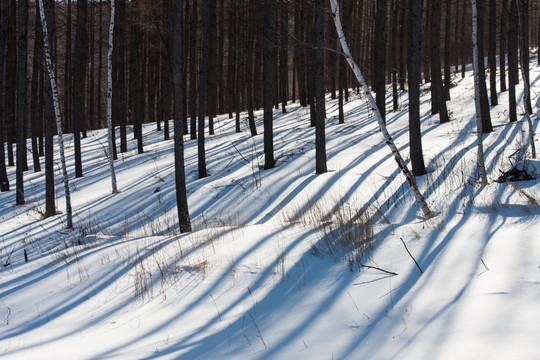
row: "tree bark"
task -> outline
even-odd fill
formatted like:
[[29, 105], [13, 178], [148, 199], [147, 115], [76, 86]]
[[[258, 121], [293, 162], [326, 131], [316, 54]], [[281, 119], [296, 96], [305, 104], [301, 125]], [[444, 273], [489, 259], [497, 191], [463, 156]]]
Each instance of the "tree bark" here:
[[424, 162], [421, 136], [420, 107], [421, 60], [422, 18], [422, 0], [410, 0], [409, 40], [408, 63], [409, 113], [409, 142], [412, 173], [415, 177], [426, 174], [426, 171]]
[[414, 177], [408, 169], [408, 168], [393, 140], [387, 130], [386, 125], [368, 86], [367, 85], [357, 65], [352, 58], [341, 25], [337, 0], [330, 0], [331, 3], [332, 13], [339, 39], [344, 53], [350, 66], [368, 98], [371, 107], [374, 112], [382, 134], [385, 139], [385, 143], [389, 146], [399, 167], [402, 171], [414, 192], [415, 198], [423, 213], [426, 219], [434, 218], [434, 215], [429, 208], [423, 196], [419, 190]]
[[4, 74], [3, 67], [6, 56], [8, 28], [9, 10], [9, 0], [2, 0], [0, 30], [0, 144], [2, 144], [0, 151], [0, 191], [5, 192], [10, 190], [10, 186], [5, 163], [6, 157], [5, 159], [4, 140], [4, 108], [3, 104]]
[[27, 154], [26, 139], [24, 133], [24, 129], [26, 125], [27, 85], [27, 43], [28, 21], [28, 0], [18, 0], [17, 33], [17, 96], [17, 116], [16, 135], [17, 139], [16, 174], [16, 204], [21, 205], [25, 203], [24, 184], [24, 173]]
[[275, 48], [274, 50], [275, 40], [276, 6], [275, 0], [264, 0], [264, 49], [263, 72], [263, 81], [264, 85], [263, 90], [264, 116], [264, 148], [265, 160], [264, 169], [270, 169], [274, 167], [273, 128], [273, 106], [275, 78]]
[[325, 133], [325, 109], [324, 105], [325, 99], [324, 74], [324, 32], [324, 0], [316, 0], [315, 7], [315, 27], [316, 41], [315, 45], [316, 49], [316, 72], [315, 76], [316, 98], [316, 118], [315, 141], [316, 173], [321, 174], [327, 172]]
[[203, 178], [207, 176], [205, 146], [205, 112], [206, 100], [207, 76], [209, 56], [209, 12], [210, 0], [203, 0], [203, 14], [202, 21], [203, 19], [202, 36], [202, 49], [200, 71], [199, 89], [198, 114], [198, 171], [199, 179]]
[[77, 15], [75, 41], [73, 68], [73, 114], [74, 153], [75, 157], [75, 178], [83, 177], [81, 147], [80, 136], [82, 125], [85, 121], [85, 89], [87, 61], [87, 33], [86, 29], [87, 17], [87, 0], [77, 0]]
[[173, 19], [172, 65], [174, 106], [174, 146], [175, 168], [175, 178], [177, 207], [179, 224], [181, 233], [190, 232], [192, 231], [188, 207], [184, 163], [183, 126], [183, 111], [182, 107], [183, 103], [182, 99], [183, 95], [182, 90], [182, 20], [182, 0], [174, 0]]
[[497, 14], [496, 7], [497, 9], [496, 0], [489, 0], [490, 9], [489, 14], [490, 18], [489, 27], [489, 39], [488, 60], [490, 72], [490, 94], [491, 106], [495, 106], [498, 105], [498, 98], [496, 88], [496, 71], [497, 67], [496, 62], [496, 30]]
[[113, 152], [114, 144], [114, 136], [113, 138], [114, 129], [112, 119], [112, 94], [113, 88], [112, 84], [113, 80], [112, 77], [113, 73], [112, 69], [113, 57], [114, 42], [113, 38], [115, 22], [115, 0], [110, 1], [110, 16], [108, 40], [107, 63], [107, 118], [108, 140], [108, 159], [111, 178], [111, 183], [112, 193], [114, 194], [118, 192], [114, 164]]
[[386, 118], [386, 83], [385, 79], [386, 69], [386, 33], [387, 11], [387, 0], [377, 0], [377, 4], [375, 22], [375, 57], [373, 62], [375, 85], [375, 90], [377, 106], [379, 109], [384, 121]]

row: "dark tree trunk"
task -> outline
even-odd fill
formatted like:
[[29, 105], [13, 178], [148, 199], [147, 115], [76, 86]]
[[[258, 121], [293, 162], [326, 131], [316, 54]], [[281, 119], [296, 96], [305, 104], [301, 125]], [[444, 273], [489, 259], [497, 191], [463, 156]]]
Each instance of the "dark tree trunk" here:
[[[462, 13], [461, 39], [461, 44], [467, 44], [467, 35], [466, 28], [465, 24], [467, 23], [467, 17], [468, 13], [467, 10], [467, 6], [470, 0], [463, 0]], [[462, 46], [460, 51], [461, 57], [461, 72], [462, 78], [465, 78], [466, 65], [470, 52], [470, 47], [466, 46]]]
[[490, 94], [491, 106], [496, 106], [498, 103], [498, 98], [496, 88], [496, 71], [497, 67], [496, 60], [496, 33], [497, 13], [496, 9], [497, 7], [496, 0], [489, 0], [490, 9], [489, 14], [490, 18], [489, 27], [489, 39], [488, 60], [490, 72]]
[[282, 108], [282, 114], [287, 112], [286, 108], [288, 96], [288, 83], [289, 79], [288, 72], [288, 10], [287, 1], [281, 1], [280, 4], [281, 15], [280, 20], [280, 37], [279, 72], [280, 82], [279, 80], [280, 88], [280, 100]]
[[0, 144], [2, 144], [0, 151], [0, 191], [5, 192], [10, 190], [9, 180], [7, 175], [7, 171], [5, 162], [4, 137], [4, 108], [3, 104], [4, 82], [4, 62], [6, 55], [8, 30], [9, 8], [9, 0], [2, 0], [1, 7], [0, 37]]
[[190, 137], [192, 141], [197, 138], [197, 100], [197, 89], [196, 82], [198, 57], [197, 46], [197, 26], [198, 18], [197, 11], [198, 5], [197, 0], [193, 0], [191, 8], [191, 20], [190, 33], [189, 66], [190, 97], [189, 95], [190, 105], [191, 123], [190, 130]]
[[386, 84], [385, 78], [386, 62], [386, 32], [387, 10], [387, 0], [377, 0], [377, 8], [375, 22], [375, 57], [373, 63], [373, 71], [375, 82], [375, 90], [377, 106], [384, 120], [386, 119], [386, 98], [385, 100], [386, 90], [385, 86]]
[[182, 107], [183, 103], [182, 82], [182, 29], [182, 0], [174, 0], [173, 19], [172, 65], [174, 108], [174, 141], [175, 173], [176, 195], [178, 215], [180, 230], [183, 233], [192, 231], [188, 207], [185, 174], [184, 164], [183, 125], [183, 111]]
[[218, 84], [217, 80], [218, 74], [217, 70], [219, 62], [217, 55], [216, 57], [217, 47], [217, 6], [216, 1], [211, 1], [209, 11], [209, 37], [208, 68], [207, 87], [206, 110], [208, 117], [208, 121], [209, 135], [214, 135], [215, 132], [214, 127], [214, 119], [217, 114], [217, 104]]
[[16, 141], [16, 132], [15, 132], [17, 113], [16, 104], [17, 98], [16, 94], [17, 84], [17, 27], [16, 22], [17, 2], [13, 0], [9, 2], [8, 32], [7, 35], [7, 45], [5, 65], [5, 73], [6, 89], [12, 89], [12, 91], [6, 91], [4, 95], [5, 115], [4, 117], [7, 143], [7, 150], [8, 166], [15, 166], [14, 155], [14, 141]]
[[21, 205], [25, 203], [24, 184], [24, 174], [27, 154], [26, 139], [24, 132], [26, 124], [27, 84], [27, 53], [28, 17], [28, 0], [18, 0], [17, 33], [17, 123], [16, 130], [17, 142], [16, 181], [16, 204]]
[[207, 77], [209, 50], [209, 12], [210, 0], [203, 0], [203, 15], [202, 19], [203, 23], [202, 32], [202, 49], [200, 70], [198, 114], [198, 173], [199, 179], [203, 178], [207, 176], [205, 152], [205, 113], [206, 97]]
[[73, 126], [74, 140], [75, 162], [75, 176], [78, 178], [83, 176], [81, 153], [80, 132], [85, 120], [85, 86], [87, 62], [87, 33], [86, 29], [87, 17], [87, 0], [77, 0], [77, 16], [75, 42], [73, 69]]
[[518, 53], [517, 35], [518, 31], [518, 17], [517, 4], [515, 0], [510, 0], [511, 2], [510, 7], [508, 39], [508, 78], [509, 100], [509, 116], [510, 122], [517, 122], [517, 113], [516, 109], [517, 105], [516, 100], [516, 94], [515, 87], [517, 83]]
[[273, 128], [273, 107], [275, 76], [275, 48], [274, 50], [275, 40], [276, 6], [275, 0], [264, 0], [264, 48], [263, 71], [263, 80], [264, 124], [264, 148], [265, 160], [264, 169], [270, 169], [274, 167]]
[[316, 63], [315, 85], [316, 109], [315, 149], [316, 155], [316, 173], [321, 174], [327, 172], [326, 155], [325, 130], [325, 109], [324, 105], [325, 99], [324, 74], [324, 13], [324, 0], [316, 0], [315, 7], [315, 31]]
[[[55, 194], [54, 167], [54, 151], [53, 147], [54, 123], [54, 115], [53, 98], [51, 84], [49, 76], [44, 76], [45, 81], [44, 86], [45, 94], [44, 99], [45, 139], [45, 191], [45, 217], [49, 217], [56, 214]], [[54, 49], [53, 42], [53, 38], [52, 34], [55, 26], [54, 17], [54, 0], [44, 0], [45, 15], [47, 20], [48, 38], [49, 43]], [[46, 68], [43, 69], [44, 73], [46, 73]]]
[[[478, 68], [480, 84], [480, 99], [482, 123], [482, 129], [483, 133], [488, 133], [493, 131], [490, 114], [490, 109], [486, 83], [485, 66], [484, 61], [479, 61]], [[477, 0], [478, 14], [477, 18], [478, 20], [478, 28], [479, 30], [477, 34], [478, 52], [479, 54], [484, 54], [483, 39], [484, 20], [485, 6], [485, 0]]]
[[64, 71], [64, 132], [68, 133], [72, 132], [72, 118], [73, 120], [72, 111], [72, 83], [73, 79], [72, 70], [73, 65], [72, 64], [72, 0], [67, 0], [66, 30], [65, 56]]
[[444, 58], [444, 97], [446, 101], [450, 100], [451, 75], [450, 66], [451, 68], [450, 60], [451, 38], [450, 33], [451, 35], [451, 0], [445, 0], [445, 23]]
[[138, 1], [131, 1], [132, 10], [131, 39], [129, 69], [129, 113], [132, 121], [134, 138], [137, 140], [137, 147], [139, 155], [144, 152], [142, 134], [142, 127], [144, 111], [144, 90], [143, 85], [144, 73], [143, 50], [142, 52], [143, 40], [141, 30], [139, 26], [136, 22], [136, 16]]
[[409, 30], [408, 72], [409, 100], [409, 138], [410, 154], [412, 166], [412, 172], [414, 176], [424, 175], [426, 171], [424, 163], [421, 137], [420, 114], [420, 93], [421, 71], [421, 63], [422, 15], [422, 0], [409, 0], [410, 11]]
[[253, 95], [253, 73], [254, 53], [253, 49], [254, 45], [254, 33], [249, 29], [252, 29], [254, 22], [253, 5], [248, 1], [248, 25], [246, 51], [246, 97], [248, 114], [248, 118], [251, 136], [257, 136], [257, 130], [255, 122], [254, 110]]
[[32, 145], [32, 152], [34, 171], [39, 173], [41, 170], [41, 166], [39, 156], [39, 148], [38, 141], [39, 133], [38, 129], [42, 127], [43, 123], [42, 96], [38, 95], [43, 93], [42, 88], [40, 86], [40, 79], [43, 61], [42, 34], [40, 18], [41, 17], [37, 16], [34, 28], [34, 55], [32, 67], [31, 93], [30, 97], [31, 105], [30, 103], [31, 124], [30, 128]]
[[532, 108], [530, 92], [529, 50], [529, 0], [519, 0], [519, 17], [520, 31], [519, 29], [520, 56], [522, 57], [522, 61], [525, 77], [524, 81], [527, 81], [527, 86], [523, 87], [527, 90], [525, 105], [527, 110], [532, 115]]
[[432, 84], [431, 88], [432, 102], [432, 114], [439, 114], [440, 123], [445, 123], [449, 121], [448, 113], [446, 105], [445, 96], [441, 71], [440, 46], [440, 28], [441, 12], [440, 10], [441, 0], [432, 0], [431, 3], [432, 8], [431, 15], [432, 16], [431, 23], [431, 72]]
[[507, 44], [508, 34], [507, 30], [508, 10], [508, 0], [502, 0], [501, 15], [499, 47], [499, 62], [500, 84], [500, 91], [502, 92], [507, 91], [506, 78], [506, 65]]
[[397, 48], [398, 50], [397, 39], [398, 19], [399, 5], [398, 0], [392, 0], [392, 14], [391, 45], [390, 49], [391, 53], [391, 73], [392, 85], [393, 111], [396, 112], [399, 106], [399, 98], [397, 82]]
[[[119, 125], [120, 129], [120, 152], [127, 152], [127, 134], [126, 130], [127, 114], [126, 75], [125, 71], [127, 67], [125, 50], [126, 38], [126, 0], [116, 0], [116, 15], [114, 31], [113, 74], [113, 122]], [[114, 159], [118, 158], [115, 154]]]

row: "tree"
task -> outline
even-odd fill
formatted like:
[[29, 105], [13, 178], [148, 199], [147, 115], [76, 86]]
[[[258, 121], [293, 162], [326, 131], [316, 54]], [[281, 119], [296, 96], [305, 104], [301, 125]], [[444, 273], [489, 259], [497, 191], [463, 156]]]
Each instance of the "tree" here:
[[517, 41], [518, 25], [519, 21], [518, 17], [517, 4], [516, 0], [510, 0], [511, 2], [510, 7], [508, 35], [508, 78], [509, 112], [509, 118], [510, 122], [517, 122], [517, 115], [516, 108], [517, 108], [515, 87], [517, 83], [518, 65], [518, 50]]
[[180, 230], [183, 233], [192, 231], [188, 207], [185, 176], [184, 161], [183, 128], [183, 104], [182, 97], [183, 97], [182, 86], [182, 0], [174, 0], [173, 19], [173, 34], [171, 68], [172, 68], [173, 86], [174, 124], [174, 147], [175, 169], [175, 178], [177, 207]]
[[385, 97], [386, 93], [386, 33], [387, 11], [387, 0], [377, 0], [377, 7], [375, 21], [375, 57], [373, 61], [373, 70], [375, 81], [375, 90], [377, 106], [379, 109], [384, 120], [386, 119], [386, 101]]
[[85, 94], [87, 59], [87, 51], [88, 43], [86, 27], [87, 25], [87, 0], [77, 0], [77, 13], [73, 70], [73, 117], [74, 152], [75, 154], [75, 178], [83, 177], [81, 148], [80, 137], [82, 125], [85, 121]]
[[440, 123], [445, 123], [449, 121], [446, 103], [441, 71], [440, 46], [440, 25], [441, 15], [440, 6], [441, 0], [432, 0], [431, 3], [431, 42], [431, 76], [432, 84], [431, 88], [432, 106], [432, 114], [439, 114]]
[[27, 47], [28, 13], [28, 0], [18, 0], [17, 31], [17, 41], [18, 45], [17, 58], [17, 124], [16, 128], [17, 144], [16, 171], [16, 204], [20, 205], [25, 203], [24, 190], [24, 180], [23, 175], [25, 168], [26, 149], [26, 140], [24, 130], [26, 123], [27, 82]]
[[[127, 113], [126, 90], [126, 76], [125, 71], [126, 67], [126, 56], [125, 52], [126, 34], [126, 0], [117, 0], [115, 16], [118, 17], [115, 19], [114, 36], [113, 69], [113, 119], [114, 123], [119, 125], [120, 129], [120, 152], [127, 152], [127, 140], [126, 125]], [[114, 157], [116, 160], [116, 145], [114, 148]]]
[[324, 0], [316, 0], [315, 7], [315, 29], [316, 65], [315, 83], [316, 103], [316, 124], [315, 135], [316, 169], [316, 173], [319, 174], [327, 172], [325, 134], [325, 109], [324, 105], [325, 99], [324, 74], [324, 12]]
[[199, 178], [203, 178], [207, 176], [205, 146], [205, 113], [207, 80], [207, 76], [209, 56], [209, 12], [210, 0], [203, 0], [203, 13], [202, 44], [202, 48], [199, 85], [198, 122], [198, 171]]
[[371, 107], [375, 114], [379, 127], [387, 145], [388, 145], [399, 167], [402, 171], [414, 192], [415, 198], [422, 211], [427, 219], [434, 217], [434, 215], [429, 208], [423, 196], [419, 190], [413, 175], [412, 175], [407, 166], [393, 140], [387, 130], [386, 125], [369, 88], [362, 75], [358, 66], [353, 59], [345, 38], [341, 24], [337, 0], [330, 0], [332, 10], [332, 14], [339, 40], [345, 56], [358, 81], [361, 85], [367, 97]]
[[43, 87], [39, 80], [42, 78], [43, 63], [42, 48], [42, 41], [41, 26], [39, 18], [37, 16], [34, 28], [34, 43], [32, 69], [32, 74], [30, 98], [30, 110], [31, 122], [30, 127], [32, 147], [32, 153], [34, 169], [35, 172], [41, 172], [41, 166], [39, 156], [39, 150], [38, 137], [41, 139], [39, 135], [39, 129], [42, 128], [43, 120]]
[[489, 27], [489, 37], [488, 60], [490, 72], [490, 94], [491, 106], [496, 106], [498, 102], [496, 87], [496, 71], [497, 67], [496, 60], [496, 29], [497, 9], [496, 0], [490, 0], [490, 10], [489, 14], [490, 18]]
[[481, 83], [480, 70], [481, 70], [480, 63], [484, 61], [479, 59], [479, 54], [481, 54], [479, 44], [479, 37], [478, 32], [482, 29], [478, 20], [478, 15], [479, 11], [478, 2], [483, 0], [472, 0], [472, 34], [473, 56], [473, 63], [475, 90], [475, 103], [476, 113], [477, 135], [477, 162], [481, 178], [481, 185], [484, 186], [488, 184], [486, 170], [484, 161], [483, 142], [483, 128], [481, 98]]
[[69, 181], [66, 164], [62, 129], [62, 125], [59, 107], [56, 83], [54, 74], [50, 48], [48, 31], [44, 8], [43, 4], [43, 0], [38, 0], [44, 41], [44, 48], [47, 70], [51, 87], [52, 93], [53, 104], [56, 117], [56, 122], [58, 137], [58, 141], [60, 149], [60, 155], [63, 175], [66, 206], [66, 215], [67, 223], [66, 227], [69, 229], [73, 229], [72, 215], [71, 198], [70, 194]]
[[506, 69], [505, 62], [506, 64], [507, 42], [507, 37], [508, 35], [506, 27], [508, 16], [508, 0], [502, 0], [502, 5], [500, 19], [501, 17], [500, 24], [499, 53], [499, 63], [500, 85], [500, 91], [502, 92], [507, 91], [506, 80]]
[[263, 81], [264, 85], [263, 89], [264, 125], [264, 148], [265, 160], [264, 169], [270, 169], [274, 167], [273, 128], [273, 104], [275, 79], [274, 75], [275, 63], [275, 50], [274, 46], [275, 38], [276, 8], [275, 0], [262, 0], [264, 3], [264, 50], [263, 73]]
[[114, 129], [112, 121], [112, 93], [113, 89], [112, 84], [112, 75], [113, 51], [114, 43], [113, 39], [115, 20], [115, 0], [111, 0], [110, 5], [110, 17], [108, 41], [107, 64], [107, 118], [108, 140], [108, 157], [111, 179], [112, 193], [114, 194], [118, 192], [115, 172], [113, 151], [114, 143], [114, 136], [113, 138]]
[[3, 104], [4, 82], [4, 61], [6, 52], [7, 44], [9, 9], [9, 0], [2, 0], [1, 7], [0, 37], [0, 144], [2, 144], [0, 151], [0, 191], [5, 192], [10, 190], [9, 180], [7, 175], [7, 171], [5, 162], [4, 137], [4, 109]]
[[422, 22], [422, 0], [410, 0], [409, 41], [408, 64], [409, 105], [409, 142], [412, 171], [413, 176], [425, 175], [426, 171], [423, 156], [421, 136], [420, 115], [420, 95], [421, 67], [420, 60], [421, 56]]
[[[480, 92], [479, 96], [482, 122], [482, 131], [485, 133], [489, 133], [493, 131], [490, 114], [490, 110], [489, 101], [487, 93], [485, 69], [484, 61], [479, 61], [478, 64], [479, 88]], [[482, 54], [482, 59], [484, 52], [483, 41], [484, 17], [484, 4], [485, 0], [476, 0], [477, 12], [477, 22], [478, 30], [476, 34], [477, 38], [478, 54]]]

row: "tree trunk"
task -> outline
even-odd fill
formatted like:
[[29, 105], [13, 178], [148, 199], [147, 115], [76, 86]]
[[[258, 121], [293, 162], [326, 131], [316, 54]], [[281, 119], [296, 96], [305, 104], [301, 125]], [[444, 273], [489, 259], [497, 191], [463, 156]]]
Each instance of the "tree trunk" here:
[[197, 46], [197, 27], [198, 17], [197, 13], [198, 5], [197, 0], [193, 0], [191, 8], [191, 21], [190, 32], [189, 67], [190, 97], [189, 95], [190, 105], [191, 123], [190, 130], [190, 136], [191, 140], [195, 140], [197, 137], [197, 90], [196, 81], [198, 57]]
[[450, 94], [451, 81], [450, 60], [451, 38], [450, 34], [451, 32], [451, 0], [445, 0], [445, 23], [444, 58], [444, 87], [443, 85], [444, 93], [444, 98], [447, 102], [451, 99]]
[[[45, 63], [44, 74], [44, 88], [45, 92], [44, 97], [44, 116], [45, 124], [44, 123], [45, 150], [45, 217], [49, 217], [56, 214], [55, 194], [54, 163], [54, 150], [53, 146], [54, 126], [54, 119], [53, 96], [50, 77], [48, 73], [48, 68]], [[41, 24], [43, 29], [46, 25], [48, 29], [47, 35], [42, 32], [43, 40], [47, 39], [50, 45], [53, 41], [52, 32], [54, 28], [54, 6], [55, 2], [52, 0], [45, 0], [46, 17], [52, 20], [45, 24]]]
[[16, 174], [16, 204], [21, 205], [25, 203], [24, 188], [24, 174], [27, 154], [26, 139], [24, 133], [24, 129], [26, 125], [27, 84], [27, 53], [28, 13], [28, 0], [18, 0], [17, 35], [18, 38], [17, 45], [17, 121], [16, 131], [17, 141]]
[[511, 2], [510, 7], [508, 39], [508, 72], [509, 116], [510, 122], [517, 122], [517, 113], [516, 92], [515, 88], [517, 83], [518, 53], [517, 39], [518, 25], [519, 20], [518, 17], [517, 4], [515, 0], [510, 0]]
[[67, 222], [66, 226], [68, 230], [73, 228], [71, 201], [68, 173], [65, 158], [64, 146], [62, 130], [62, 125], [58, 100], [57, 90], [53, 67], [49, 42], [49, 38], [47, 24], [45, 17], [45, 13], [43, 5], [43, 0], [38, 0], [42, 25], [44, 41], [44, 49], [47, 68], [51, 86], [54, 110], [56, 118], [56, 123], [60, 152], [61, 164], [63, 176], [66, 205], [66, 216]]
[[386, 32], [387, 10], [387, 0], [377, 0], [377, 6], [375, 22], [375, 57], [373, 62], [375, 85], [375, 90], [377, 106], [379, 109], [384, 121], [386, 118], [386, 83], [385, 79], [386, 61]]
[[173, 77], [174, 131], [175, 183], [176, 185], [176, 193], [177, 207], [180, 230], [183, 233], [192, 231], [188, 207], [184, 163], [183, 127], [182, 90], [182, 41], [182, 0], [174, 0], [173, 20], [172, 72]]
[[113, 136], [114, 130], [112, 119], [112, 93], [113, 89], [112, 84], [112, 75], [113, 51], [114, 43], [113, 38], [115, 22], [115, 1], [113, 0], [110, 4], [110, 16], [108, 42], [107, 63], [107, 118], [108, 140], [108, 155], [109, 167], [111, 175], [111, 181], [112, 193], [114, 194], [118, 192], [113, 157], [114, 140]]
[[473, 68], [474, 72], [475, 94], [476, 121], [477, 127], [477, 145], [478, 143], [477, 160], [478, 166], [481, 178], [481, 185], [485, 187], [488, 183], [484, 160], [483, 145], [482, 141], [483, 139], [483, 129], [481, 97], [481, 84], [480, 70], [481, 72], [480, 62], [483, 62], [483, 57], [479, 60], [480, 50], [478, 41], [480, 37], [478, 33], [482, 30], [481, 23], [478, 18], [478, 12], [482, 9], [478, 7], [478, 0], [472, 0], [472, 33], [473, 55]]
[[519, 0], [519, 4], [518, 9], [519, 13], [520, 35], [519, 34], [520, 42], [520, 52], [521, 64], [523, 68], [522, 73], [524, 73], [523, 81], [527, 83], [523, 90], [527, 92], [524, 97], [525, 101], [525, 106], [529, 114], [533, 114], [532, 108], [530, 92], [530, 82], [529, 59], [529, 4], [528, 0]]
[[264, 49], [263, 72], [263, 81], [264, 85], [263, 90], [264, 114], [264, 148], [265, 160], [264, 169], [270, 169], [274, 167], [273, 128], [273, 109], [274, 89], [275, 79], [274, 75], [275, 63], [275, 50], [274, 48], [275, 42], [276, 5], [275, 0], [264, 0]]
[[207, 75], [209, 56], [209, 12], [210, 0], [203, 0], [203, 14], [202, 21], [203, 19], [202, 36], [202, 49], [200, 71], [199, 89], [198, 130], [198, 171], [199, 179], [206, 177], [207, 175], [205, 151], [205, 112], [207, 80]]
[[426, 174], [425, 164], [424, 164], [421, 134], [420, 111], [421, 56], [422, 22], [422, 0], [410, 0], [409, 40], [408, 63], [409, 110], [409, 142], [412, 171], [412, 175], [418, 176]]
[[423, 196], [419, 190], [413, 175], [412, 175], [387, 130], [386, 125], [368, 86], [367, 85], [357, 65], [352, 58], [341, 26], [338, 7], [337, 0], [330, 0], [332, 10], [332, 14], [343, 51], [358, 81], [362, 86], [364, 91], [368, 98], [371, 107], [374, 112], [382, 134], [385, 139], [385, 143], [389, 146], [398, 165], [404, 174], [412, 188], [417, 202], [427, 220], [435, 216], [434, 215], [429, 208]]
[[7, 171], [5, 163], [4, 136], [4, 108], [3, 104], [4, 74], [3, 67], [6, 56], [8, 28], [9, 10], [9, 0], [2, 0], [0, 30], [0, 144], [2, 144], [0, 151], [0, 191], [5, 192], [10, 190], [9, 181], [7, 174]]
[[496, 88], [496, 71], [497, 67], [496, 62], [496, 23], [497, 17], [496, 6], [496, 0], [490, 0], [490, 5], [489, 20], [490, 18], [489, 27], [489, 39], [488, 60], [490, 72], [490, 94], [491, 106], [495, 106], [498, 105], [498, 98]]
[[508, 20], [508, 0], [502, 0], [501, 16], [499, 51], [499, 62], [500, 84], [500, 91], [502, 92], [507, 91], [506, 78], [506, 67], [507, 41], [508, 36], [506, 23], [507, 24]]
[[482, 123], [482, 131], [485, 133], [489, 133], [493, 131], [490, 114], [490, 109], [486, 83], [485, 67], [483, 54], [484, 54], [483, 40], [484, 18], [485, 8], [484, 4], [485, 0], [476, 0], [478, 30], [476, 34], [477, 38], [478, 54], [482, 54], [481, 59], [483, 60], [478, 62], [478, 71], [480, 91], [480, 99]]
[[316, 65], [315, 83], [316, 111], [315, 147], [316, 159], [316, 173], [321, 174], [327, 172], [325, 133], [325, 109], [324, 105], [325, 99], [324, 74], [324, 16], [324, 0], [316, 0], [315, 7], [315, 29]]
[[440, 8], [441, 0], [432, 0], [431, 3], [432, 8], [431, 15], [432, 16], [431, 23], [431, 76], [432, 84], [431, 88], [432, 102], [432, 114], [439, 114], [440, 123], [447, 123], [449, 120], [446, 104], [441, 71], [440, 46], [440, 25], [441, 15]]
[[[117, 2], [116, 7], [116, 12], [117, 19], [115, 19], [114, 35], [113, 70], [113, 122], [119, 125], [120, 129], [120, 152], [127, 152], [127, 135], [126, 130], [127, 112], [126, 89], [126, 77], [125, 70], [127, 66], [126, 61], [125, 47], [126, 41], [126, 0], [114, 0]], [[114, 148], [116, 154], [116, 145]], [[115, 160], [118, 157], [114, 155]]]
[[[37, 17], [34, 29], [34, 43], [31, 88], [30, 100], [31, 102], [30, 106], [31, 126], [30, 125], [32, 148], [32, 152], [34, 171], [39, 173], [41, 170], [41, 166], [39, 156], [39, 148], [38, 141], [39, 133], [38, 129], [42, 127], [43, 121], [43, 105], [41, 101], [42, 97], [38, 95], [43, 93], [42, 89], [40, 86], [40, 79], [42, 71], [43, 56], [42, 41], [41, 26], [39, 17]], [[1, 58], [0, 60], [0, 64], [2, 64]], [[0, 83], [0, 90], [2, 87]], [[1, 102], [1, 95], [0, 97], [0, 104]]]
[[73, 65], [73, 127], [74, 141], [75, 163], [75, 177], [78, 178], [83, 176], [81, 152], [80, 134], [82, 125], [85, 121], [85, 86], [87, 62], [87, 33], [86, 29], [87, 17], [87, 0], [77, 0], [77, 16], [75, 40], [74, 60]]

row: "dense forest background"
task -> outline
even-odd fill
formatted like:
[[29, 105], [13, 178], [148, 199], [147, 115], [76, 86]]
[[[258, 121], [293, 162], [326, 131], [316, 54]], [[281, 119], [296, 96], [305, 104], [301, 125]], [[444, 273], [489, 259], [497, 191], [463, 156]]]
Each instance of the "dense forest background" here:
[[[328, 1], [248, 0], [193, 0], [189, 1], [115, 0], [114, 50], [112, 56], [112, 121], [120, 130], [118, 139], [114, 139], [113, 155], [127, 151], [127, 126], [133, 125], [133, 136], [138, 139], [138, 152], [144, 152], [141, 124], [154, 121], [166, 140], [170, 138], [169, 119], [173, 119], [173, 65], [175, 16], [180, 16], [182, 110], [183, 132], [202, 143], [202, 164], [199, 168], [200, 177], [206, 176], [204, 166], [204, 127], [208, 126], [209, 135], [213, 135], [215, 115], [227, 113], [236, 120], [236, 131], [240, 132], [248, 124], [252, 135], [258, 134], [253, 119], [253, 109], [261, 108], [270, 101], [276, 109], [286, 112], [288, 100], [296, 101], [310, 109], [313, 127], [322, 107], [315, 107], [318, 88], [317, 76], [323, 76], [324, 91], [340, 99], [340, 109], [357, 82], [341, 52]], [[419, 69], [422, 83], [431, 83], [432, 114], [439, 114], [441, 123], [452, 120], [444, 103], [451, 98], [452, 79], [465, 75], [466, 66], [472, 62], [472, 4], [470, 0], [341, 0], [340, 4], [344, 31], [354, 58], [376, 96], [382, 115], [402, 108], [398, 94], [411, 88], [411, 68]], [[63, 132], [75, 133], [75, 177], [83, 176], [83, 167], [80, 161], [80, 137], [86, 137], [86, 131], [106, 126], [108, 37], [111, 8], [110, 1], [68, 0], [63, 1], [43, 0], [57, 82]], [[0, 36], [0, 141], [8, 146], [2, 148], [0, 166], [3, 192], [9, 189], [5, 166], [15, 166], [14, 148], [19, 138], [21, 149], [27, 148], [22, 139], [32, 139], [31, 146], [20, 159], [20, 169], [28, 169], [28, 158], [33, 159], [33, 170], [41, 171], [39, 158], [46, 154], [47, 120], [54, 116], [47, 92], [49, 82], [44, 64], [44, 41], [37, 1], [1, 0], [0, 7], [2, 17]], [[513, 87], [518, 81], [519, 50], [537, 47], [540, 40], [540, 7], [538, 1], [516, 0], [478, 0], [479, 53], [487, 58], [487, 67], [481, 66], [482, 103], [488, 106], [487, 91], [489, 87], [491, 106], [497, 103], [497, 92], [510, 91], [509, 121], [516, 121]], [[492, 131], [487, 110], [482, 132]], [[529, 51], [522, 51], [520, 58], [528, 68]], [[386, 108], [386, 97], [392, 94], [392, 108]], [[426, 170], [416, 168], [413, 160], [413, 174], [418, 175]], [[497, 69], [500, 77], [500, 89], [495, 88]], [[247, 110], [249, 119], [241, 119], [240, 112]], [[24, 202], [22, 190], [18, 203]], [[264, 168], [274, 166], [271, 160]], [[420, 43], [420, 52], [413, 51]], [[488, 88], [486, 74], [490, 75]]]

